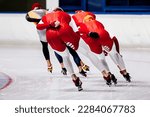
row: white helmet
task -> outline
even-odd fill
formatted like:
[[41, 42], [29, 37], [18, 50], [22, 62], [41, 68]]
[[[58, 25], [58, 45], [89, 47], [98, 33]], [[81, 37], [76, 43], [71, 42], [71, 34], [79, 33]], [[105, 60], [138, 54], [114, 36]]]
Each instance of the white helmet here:
[[57, 7], [52, 10], [54, 11], [64, 11], [61, 7]]

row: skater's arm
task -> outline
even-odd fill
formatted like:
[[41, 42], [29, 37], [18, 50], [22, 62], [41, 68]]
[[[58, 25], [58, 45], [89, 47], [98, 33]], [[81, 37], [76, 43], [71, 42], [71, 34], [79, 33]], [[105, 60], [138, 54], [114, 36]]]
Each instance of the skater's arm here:
[[56, 29], [60, 27], [60, 22], [59, 21], [55, 21], [51, 23], [44, 23], [40, 21], [41, 22], [37, 25], [37, 29], [42, 30], [48, 28], [52, 29]]
[[93, 32], [89, 30], [88, 29], [86, 26], [87, 25], [81, 24], [79, 28], [79, 31], [81, 35], [84, 35], [90, 37], [94, 39], [96, 39], [100, 37], [98, 33], [97, 32]]
[[49, 27], [49, 23], [43, 23], [42, 19], [37, 25], [36, 27], [38, 30], [42, 30], [48, 28]]
[[49, 24], [37, 24], [36, 28], [39, 30], [41, 30], [45, 29], [49, 27]]
[[85, 25], [84, 24], [80, 24], [82, 25], [78, 26], [78, 33], [81, 35], [88, 36], [89, 32], [89, 31]]
[[39, 23], [38, 23], [36, 27], [38, 30], [42, 30], [50, 27], [50, 24], [46, 21], [46, 17], [44, 16], [43, 16]]

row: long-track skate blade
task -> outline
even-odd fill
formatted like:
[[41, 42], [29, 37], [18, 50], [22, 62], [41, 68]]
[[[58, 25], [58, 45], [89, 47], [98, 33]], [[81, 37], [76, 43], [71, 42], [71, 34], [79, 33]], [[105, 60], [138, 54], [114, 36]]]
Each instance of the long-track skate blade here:
[[78, 91], [82, 91], [84, 89], [82, 87], [78, 87]]

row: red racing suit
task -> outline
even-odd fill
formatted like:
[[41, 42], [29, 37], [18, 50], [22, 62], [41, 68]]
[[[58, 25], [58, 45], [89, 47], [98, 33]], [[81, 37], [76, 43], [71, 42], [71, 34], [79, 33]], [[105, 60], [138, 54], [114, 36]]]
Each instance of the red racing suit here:
[[[105, 29], [103, 25], [103, 24], [96, 20], [93, 20], [83, 23], [83, 21], [81, 23], [81, 18], [83, 19], [84, 19], [85, 16], [89, 14], [90, 13], [88, 12], [80, 12], [82, 13], [78, 13], [72, 16], [75, 21], [75, 23], [78, 23], [76, 24], [79, 28], [79, 31], [80, 35], [82, 38], [86, 43], [90, 47], [91, 51], [97, 54], [98, 54], [102, 53], [103, 49], [101, 48], [103, 47], [109, 51], [111, 50], [113, 44], [113, 40], [111, 39], [109, 34]], [[91, 32], [97, 32], [99, 36], [99, 38], [95, 39], [92, 38], [87, 35]], [[90, 14], [91, 16], [92, 14], [92, 13]], [[78, 15], [81, 15], [81, 17], [80, 16]], [[84, 14], [84, 17], [83, 16]]]
[[[42, 18], [43, 24], [39, 24], [37, 25], [37, 29], [41, 30], [46, 28], [47, 29], [46, 32], [46, 37], [48, 42], [53, 49], [61, 52], [65, 50], [66, 48], [66, 43], [69, 43], [74, 50], [77, 50], [79, 42], [80, 37], [79, 36], [79, 35], [74, 32], [72, 28], [69, 24], [71, 20], [71, 16], [66, 13], [62, 11], [54, 11], [56, 12], [52, 12], [47, 14]], [[60, 23], [58, 27], [55, 27], [55, 22], [58, 21]]]
[[81, 12], [80, 12], [73, 15], [72, 17], [74, 20], [77, 26], [80, 26], [81, 23], [83, 23], [83, 18], [84, 20], [85, 16], [90, 15], [95, 19], [96, 19], [96, 17], [93, 13], [89, 12], [83, 12], [85, 11]]
[[[95, 45], [98, 45], [99, 47], [101, 46], [106, 47], [104, 48], [108, 50], [106, 51], [110, 51], [112, 47], [113, 43], [113, 41], [110, 37], [109, 33], [105, 30], [103, 25], [99, 22], [95, 20], [90, 20], [92, 21], [86, 22], [85, 23], [80, 25], [79, 31], [82, 35], [81, 36], [85, 42], [89, 45], [92, 50], [92, 48], [96, 48], [97, 47]], [[97, 32], [99, 36], [99, 38], [95, 39], [92, 38], [88, 36], [89, 32]], [[93, 45], [90, 44], [93, 43]], [[94, 46], [95, 46], [95, 47], [92, 47]]]

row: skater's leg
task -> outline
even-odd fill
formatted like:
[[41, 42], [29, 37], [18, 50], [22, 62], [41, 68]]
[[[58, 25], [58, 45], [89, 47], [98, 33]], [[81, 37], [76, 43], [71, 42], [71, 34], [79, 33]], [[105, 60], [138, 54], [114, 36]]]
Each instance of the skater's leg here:
[[61, 66], [62, 69], [61, 72], [63, 75], [67, 75], [67, 71], [64, 65], [62, 56], [61, 56], [56, 52], [54, 50], [54, 53]]
[[109, 73], [109, 69], [107, 64], [105, 60], [105, 57], [103, 53], [101, 55], [97, 54], [96, 54], [92, 52], [91, 51], [87, 45], [83, 40], [81, 40], [79, 45], [82, 45], [80, 46], [79, 47], [77, 51], [81, 53], [88, 58], [97, 69], [101, 72], [103, 72], [104, 76], [108, 76], [105, 74]]
[[105, 76], [107, 76], [107, 75], [110, 71], [109, 72], [109, 68], [106, 62], [105, 57], [103, 53], [99, 54], [96, 54], [92, 52], [88, 52], [88, 57], [94, 66]]
[[111, 74], [111, 73], [108, 66], [107, 62], [106, 62], [104, 53], [98, 54], [92, 53], [94, 52], [89, 52], [89, 53], [88, 57], [95, 67], [102, 73], [103, 77], [106, 82], [107, 85], [111, 85], [111, 80], [115, 83], [113, 84], [117, 84], [117, 80], [113, 74]]
[[[80, 40], [79, 45], [80, 45], [77, 51], [77, 52], [80, 56], [80, 53], [86, 57], [88, 56], [88, 53], [90, 50], [87, 44], [81, 39]], [[82, 67], [83, 70], [88, 71], [89, 71], [89, 66], [83, 63], [83, 61], [80, 61], [80, 63]]]
[[62, 52], [56, 51], [63, 59], [64, 66], [65, 66], [70, 74], [74, 74], [74, 72], [72, 64], [69, 57], [69, 52], [67, 48], [66, 47], [65, 51]]
[[79, 56], [76, 51], [71, 48], [68, 46], [67, 47], [68, 49], [70, 54], [71, 54], [77, 66], [81, 66], [80, 62], [81, 60]]
[[48, 43], [46, 42], [40, 41], [42, 45], [42, 51], [44, 56], [47, 63], [47, 67], [49, 72], [52, 72], [52, 65], [50, 59], [48, 47]]
[[58, 54], [62, 56], [64, 63], [65, 66], [70, 74], [72, 78], [72, 80], [75, 84], [75, 86], [77, 86], [79, 91], [83, 90], [82, 89], [81, 84], [82, 86], [82, 83], [79, 78], [79, 77], [76, 76], [74, 71], [73, 68], [72, 64], [69, 57], [69, 53], [68, 49], [65, 49], [65, 51], [61, 52], [56, 51]]
[[56, 52], [54, 50], [54, 53], [56, 57], [59, 62], [59, 63], [63, 63], [63, 59], [62, 56], [61, 56]]
[[92, 52], [91, 51], [87, 45], [86, 46], [85, 42], [81, 41], [80, 44], [81, 42], [81, 47], [80, 45], [77, 51], [81, 53], [88, 58], [95, 67], [102, 73], [103, 77], [106, 81], [109, 86], [111, 83], [111, 76], [113, 75], [114, 77], [114, 75], [110, 73], [109, 68], [106, 62], [104, 53], [100, 54], [101, 55], [97, 54], [96, 54]]
[[113, 45], [113, 46], [110, 52], [108, 52], [109, 55], [113, 61], [118, 67], [120, 70], [121, 71], [126, 69], [125, 66], [122, 56], [118, 53], [114, 44]]
[[82, 68], [81, 64], [81, 60], [79, 56], [76, 51], [71, 48], [68, 46], [67, 47], [68, 49], [70, 54], [71, 54], [74, 60], [74, 61], [79, 69], [79, 73], [84, 76], [86, 77], [87, 76], [86, 73]]
[[123, 58], [122, 57], [118, 52], [116, 49], [115, 44], [113, 44], [113, 46], [110, 52], [108, 52], [109, 55], [113, 61], [118, 67], [120, 71], [120, 72], [125, 78], [128, 82], [132, 81], [130, 80], [131, 76], [130, 78], [129, 74], [126, 69]]

